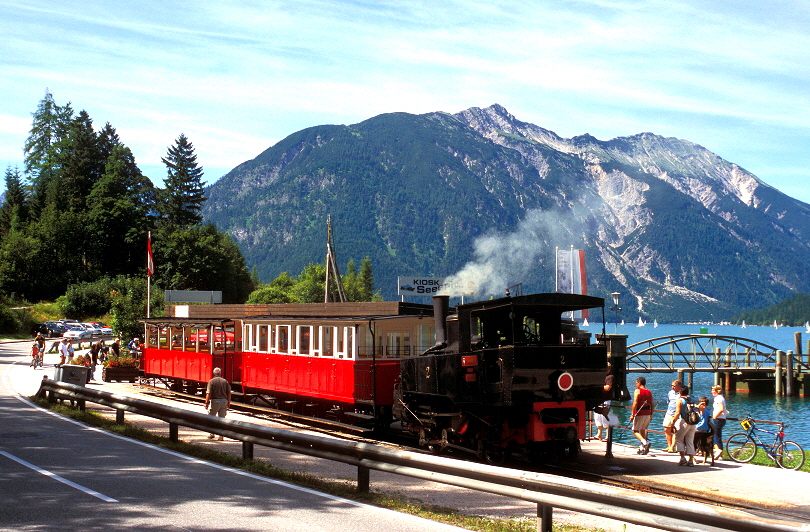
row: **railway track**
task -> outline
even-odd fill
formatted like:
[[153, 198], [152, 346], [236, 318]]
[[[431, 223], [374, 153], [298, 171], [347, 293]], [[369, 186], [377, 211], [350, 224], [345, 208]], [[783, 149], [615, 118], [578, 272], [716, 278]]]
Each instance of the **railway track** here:
[[[779, 520], [807, 519], [807, 515], [785, 509], [777, 509], [752, 505], [729, 499], [722, 499], [722, 493], [714, 493], [710, 496], [703, 496], [695, 493], [665, 488], [636, 480], [630, 481], [607, 475], [600, 474], [580, 469], [581, 464], [566, 461], [555, 464], [531, 464], [523, 460], [512, 459], [502, 465], [505, 467], [549, 474], [638, 491], [708, 505], [750, 512], [762, 517]], [[292, 430], [306, 430], [344, 439], [369, 443], [415, 452], [430, 453], [411, 444], [412, 439], [394, 435], [390, 438], [382, 440], [372, 436], [373, 430], [332, 420], [311, 417], [284, 410], [232, 401], [231, 410], [259, 419], [267, 420], [287, 426]], [[178, 402], [203, 405], [204, 397], [171, 390], [161, 386], [150, 385], [142, 383], [140, 387], [142, 393]], [[463, 453], [455, 453], [451, 450], [449, 456], [459, 459], [475, 461], [474, 455]]]

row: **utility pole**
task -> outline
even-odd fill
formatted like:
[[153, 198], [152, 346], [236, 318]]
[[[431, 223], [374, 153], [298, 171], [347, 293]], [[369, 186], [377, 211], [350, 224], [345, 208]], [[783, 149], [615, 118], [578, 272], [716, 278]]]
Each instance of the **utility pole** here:
[[[347, 302], [346, 296], [336, 261], [332, 234], [331, 215], [327, 216], [327, 242], [326, 265], [325, 294], [324, 303], [334, 302]], [[333, 281], [337, 291], [336, 297], [331, 289], [332, 285]]]

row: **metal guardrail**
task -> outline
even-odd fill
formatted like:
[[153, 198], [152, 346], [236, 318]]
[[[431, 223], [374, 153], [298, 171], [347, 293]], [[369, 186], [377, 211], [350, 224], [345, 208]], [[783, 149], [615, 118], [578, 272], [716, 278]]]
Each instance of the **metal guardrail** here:
[[125, 411], [162, 420], [170, 424], [170, 438], [176, 441], [179, 425], [243, 441], [243, 456], [252, 459], [254, 444], [336, 461], [358, 466], [358, 490], [367, 492], [369, 485], [369, 471], [373, 469], [537, 503], [538, 530], [551, 532], [553, 507], [675, 532], [731, 530], [768, 531], [796, 531], [800, 527], [796, 522], [768, 519], [747, 512], [688, 501], [670, 499], [657, 495], [538, 473], [515, 470], [407, 451], [396, 451], [373, 444], [347, 441], [310, 435], [197, 413], [136, 398], [51, 380], [45, 377], [37, 395], [78, 400], [80, 408], [90, 402], [116, 409], [118, 422], [123, 423]]

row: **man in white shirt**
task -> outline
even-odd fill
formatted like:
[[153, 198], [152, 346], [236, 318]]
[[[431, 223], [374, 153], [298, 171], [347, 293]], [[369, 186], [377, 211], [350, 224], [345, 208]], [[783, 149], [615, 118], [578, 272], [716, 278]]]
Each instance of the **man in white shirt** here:
[[68, 339], [63, 337], [58, 347], [60, 358], [59, 364], [65, 364], [69, 354], [68, 349]]

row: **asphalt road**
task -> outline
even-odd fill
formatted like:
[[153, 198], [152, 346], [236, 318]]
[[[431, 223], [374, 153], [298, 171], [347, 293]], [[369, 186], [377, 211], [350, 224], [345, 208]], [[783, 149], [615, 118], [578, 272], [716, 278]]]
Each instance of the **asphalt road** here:
[[459, 529], [328, 495], [191, 458], [104, 432], [61, 417], [33, 405], [14, 390], [15, 373], [38, 371], [28, 367], [28, 342], [0, 345], [0, 530], [245, 530], [357, 532], [368, 531], [442, 531]]

